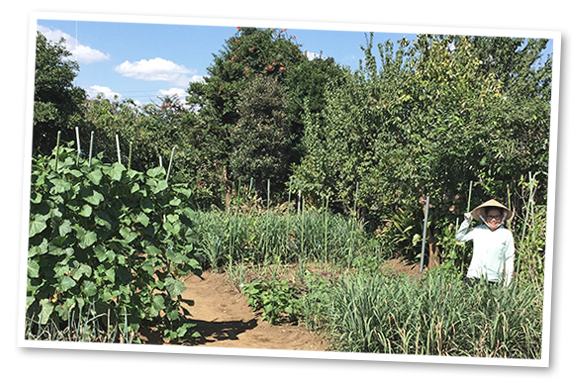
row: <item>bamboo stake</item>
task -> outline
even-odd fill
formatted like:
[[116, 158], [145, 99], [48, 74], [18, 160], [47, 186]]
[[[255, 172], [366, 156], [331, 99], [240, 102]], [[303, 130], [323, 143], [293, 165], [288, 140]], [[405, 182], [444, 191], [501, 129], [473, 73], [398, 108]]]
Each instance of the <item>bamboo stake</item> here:
[[93, 150], [93, 145], [94, 133], [92, 130], [91, 135], [90, 143], [89, 154], [89, 167], [91, 167], [91, 163]]
[[131, 165], [132, 151], [132, 147], [133, 143], [134, 142], [130, 141], [129, 149], [128, 162], [128, 169], [131, 169]]
[[80, 151], [81, 153], [80, 142], [79, 133], [79, 129], [76, 125], [75, 130], [76, 134], [77, 148], [77, 156], [76, 165], [78, 165], [79, 161]]
[[471, 199], [472, 191], [473, 181], [470, 181], [469, 192], [468, 198], [467, 211], [468, 213], [470, 210]]
[[426, 201], [425, 214], [423, 231], [422, 242], [421, 252], [420, 265], [419, 274], [421, 274], [423, 270], [424, 256], [425, 251], [426, 233], [428, 216], [429, 204], [429, 196], [427, 196]]
[[170, 160], [166, 177], [166, 181], [168, 181], [169, 176], [171, 169], [173, 159], [175, 150], [177, 145], [175, 145], [172, 150], [171, 156]]
[[267, 210], [269, 210], [270, 204], [270, 180], [268, 177], [267, 184]]
[[287, 214], [289, 215], [290, 208], [291, 204], [291, 193], [292, 177], [290, 177], [289, 185], [288, 190], [288, 199]]
[[117, 133], [116, 136], [116, 141], [117, 153], [118, 163], [121, 164], [121, 153], [120, 148], [119, 137]]
[[327, 194], [325, 203], [324, 222], [324, 257], [326, 262], [327, 262], [328, 254], [328, 214], [329, 198], [329, 194], [328, 196]]
[[56, 150], [55, 159], [55, 170], [57, 173], [58, 168], [58, 164], [59, 150], [60, 141], [61, 131], [58, 131], [57, 136]]
[[356, 182], [356, 188], [354, 200], [354, 213], [356, 217], [356, 219], [360, 219], [359, 218], [357, 210], [357, 202], [358, 194], [359, 182]]

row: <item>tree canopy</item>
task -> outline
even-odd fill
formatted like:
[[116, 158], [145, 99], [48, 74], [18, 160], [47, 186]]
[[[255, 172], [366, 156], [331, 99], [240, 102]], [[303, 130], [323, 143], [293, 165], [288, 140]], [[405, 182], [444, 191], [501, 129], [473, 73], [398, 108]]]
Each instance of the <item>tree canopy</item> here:
[[308, 59], [293, 36], [279, 29], [238, 28], [237, 33], [224, 42], [222, 50], [214, 54], [205, 81], [190, 83], [185, 104], [170, 96], [140, 107], [129, 100], [85, 100], [84, 92], [72, 84], [78, 69], [61, 44], [51, 45], [38, 33], [34, 123], [34, 150], [45, 153], [53, 149], [57, 130], [65, 132], [64, 140], [73, 140], [73, 125], [96, 132], [95, 145], [110, 159], [115, 158], [115, 138], [118, 134], [125, 158], [129, 154], [130, 165], [141, 171], [168, 161], [174, 148], [173, 180], [193, 185], [198, 206], [228, 206], [235, 184], [255, 179], [260, 191], [269, 178], [274, 194], [282, 196], [288, 185], [303, 192], [308, 203], [320, 206], [328, 195], [332, 210], [356, 214], [375, 230], [388, 230], [394, 222], [418, 218], [427, 195], [433, 207], [429, 235], [436, 235], [467, 210], [467, 195], [471, 182], [473, 206], [494, 197], [521, 213], [525, 196], [520, 193], [529, 174], [538, 174], [537, 204], [545, 204], [549, 153], [551, 78], [552, 59], [542, 56], [548, 40], [473, 36], [421, 35], [411, 42], [405, 39], [373, 46], [372, 35], [367, 35], [363, 59], [357, 72], [341, 67], [331, 58]]

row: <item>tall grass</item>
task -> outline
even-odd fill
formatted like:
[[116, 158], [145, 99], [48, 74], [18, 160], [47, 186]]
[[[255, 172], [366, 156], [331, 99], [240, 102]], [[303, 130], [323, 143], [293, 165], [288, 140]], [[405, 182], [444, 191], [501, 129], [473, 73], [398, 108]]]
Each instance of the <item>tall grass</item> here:
[[384, 251], [385, 245], [382, 241], [367, 233], [360, 222], [355, 219], [323, 211], [313, 210], [298, 214], [269, 211], [253, 214], [227, 213], [215, 211], [195, 211], [188, 217], [193, 234], [186, 238], [203, 261], [204, 267], [213, 269], [243, 261], [265, 265], [281, 263], [326, 262], [350, 266], [366, 253], [376, 254], [383, 259], [386, 255]]
[[535, 285], [511, 286], [507, 288], [485, 284], [470, 287], [459, 281], [435, 275], [416, 282], [404, 277], [385, 275], [379, 273], [359, 273], [345, 277], [333, 290], [329, 301], [324, 302], [325, 325], [330, 331], [336, 350], [352, 352], [456, 356], [539, 359], [541, 355], [542, 301], [543, 297], [542, 290]]

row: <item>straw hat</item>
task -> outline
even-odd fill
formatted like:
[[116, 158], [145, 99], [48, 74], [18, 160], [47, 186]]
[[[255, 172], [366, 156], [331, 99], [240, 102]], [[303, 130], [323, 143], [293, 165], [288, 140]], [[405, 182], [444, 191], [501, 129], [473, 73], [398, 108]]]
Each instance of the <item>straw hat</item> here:
[[479, 214], [485, 218], [486, 216], [485, 212], [485, 208], [490, 207], [495, 207], [503, 209], [506, 213], [505, 220], [507, 221], [511, 220], [512, 216], [512, 211], [502, 204], [495, 200], [492, 199], [478, 206], [471, 212], [471, 216], [477, 221], [482, 222], [481, 217], [480, 219]]

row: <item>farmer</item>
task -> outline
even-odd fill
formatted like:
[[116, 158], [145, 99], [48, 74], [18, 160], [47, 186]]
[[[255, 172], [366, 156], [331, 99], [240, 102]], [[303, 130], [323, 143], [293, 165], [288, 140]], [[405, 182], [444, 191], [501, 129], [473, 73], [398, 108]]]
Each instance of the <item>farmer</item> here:
[[[466, 278], [466, 282], [471, 285], [475, 284], [478, 280], [484, 278], [490, 283], [504, 282], [505, 287], [512, 282], [515, 250], [512, 233], [502, 225], [506, 219], [511, 219], [511, 210], [493, 199], [480, 205], [470, 212], [464, 214], [465, 218], [456, 234], [456, 240], [465, 242], [473, 239], [473, 254]], [[469, 227], [473, 219], [484, 223], [471, 229]]]

